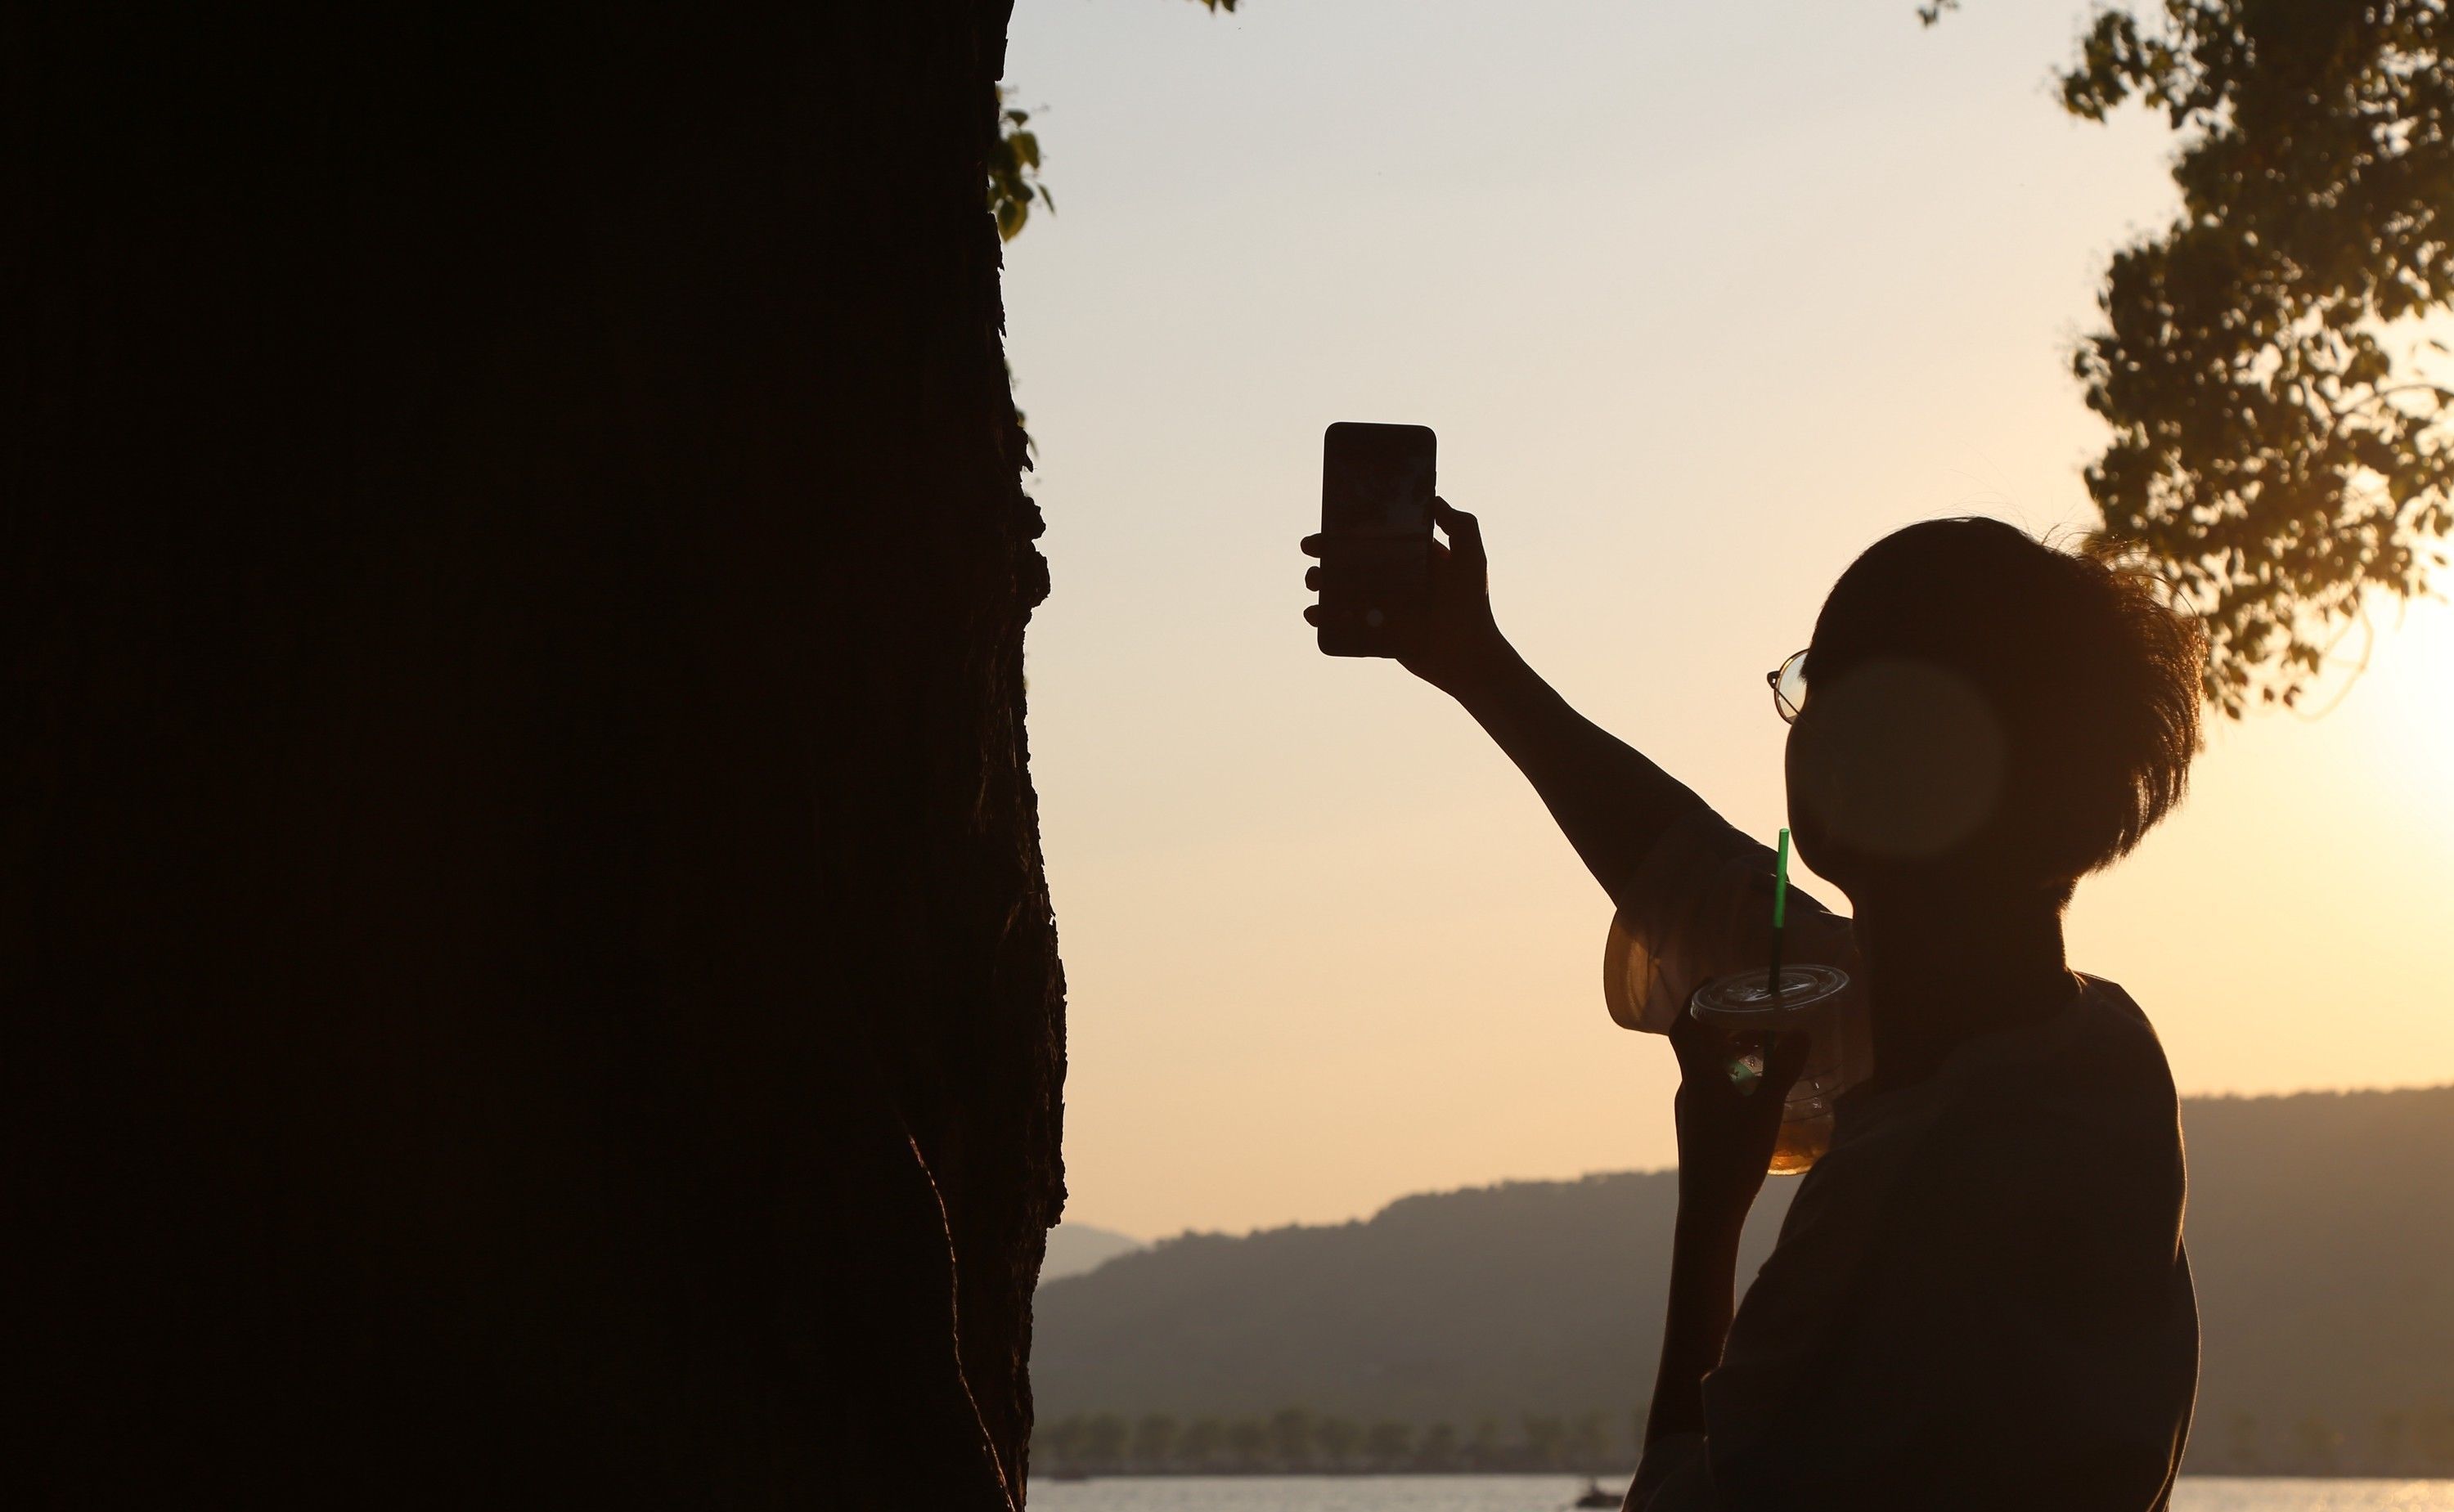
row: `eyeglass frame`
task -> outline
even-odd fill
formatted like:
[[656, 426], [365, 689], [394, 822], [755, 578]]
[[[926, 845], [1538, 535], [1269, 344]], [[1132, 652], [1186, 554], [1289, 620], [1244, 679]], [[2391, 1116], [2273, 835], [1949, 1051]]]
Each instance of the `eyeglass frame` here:
[[[1806, 695], [1805, 675], [1803, 662], [1812, 647], [1799, 650], [1784, 658], [1777, 667], [1765, 674], [1765, 680], [1772, 692], [1777, 712], [1786, 724], [1794, 724], [1803, 708]], [[1800, 695], [1795, 704], [1782, 693], [1782, 681], [1794, 665], [1798, 666]]]

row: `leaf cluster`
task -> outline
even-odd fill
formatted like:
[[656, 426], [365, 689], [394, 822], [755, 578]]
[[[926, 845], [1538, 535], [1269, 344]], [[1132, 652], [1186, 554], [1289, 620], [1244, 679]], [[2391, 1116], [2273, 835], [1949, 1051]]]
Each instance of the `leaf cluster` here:
[[988, 202], [1002, 239], [1011, 240], [1020, 232], [1036, 201], [1052, 212], [1056, 211], [1053, 197], [1039, 178], [1040, 149], [1036, 135], [1029, 128], [1030, 113], [1008, 105], [1006, 89], [996, 88], [997, 133], [988, 155]]
[[[1055, 213], [1053, 195], [1040, 176], [1040, 147], [1036, 134], [1029, 127], [1030, 113], [1008, 106], [1005, 87], [996, 87], [997, 132], [989, 153], [987, 198], [1002, 239], [1011, 240], [1023, 229], [1035, 203]], [[1210, 12], [1235, 12], [1239, 0], [1197, 0]]]
[[2097, 122], [2130, 101], [2163, 111], [2183, 140], [2173, 169], [2183, 208], [2168, 228], [2116, 253], [2099, 300], [2106, 327], [2080, 343], [2073, 369], [2115, 437], [2085, 476], [2107, 546], [2130, 549], [2181, 588], [2209, 630], [2208, 698], [2234, 715], [2252, 702], [2293, 704], [2373, 591], [2404, 599], [2426, 591], [2428, 570], [2444, 565], [2454, 462], [2444, 419], [2454, 390], [2417, 372], [2431, 349], [2412, 328], [2454, 299], [2454, 85], [2443, 54], [2450, 25], [2445, 0], [2166, 0], [2151, 21], [2122, 7], [2098, 13], [2060, 90], [2066, 110]]

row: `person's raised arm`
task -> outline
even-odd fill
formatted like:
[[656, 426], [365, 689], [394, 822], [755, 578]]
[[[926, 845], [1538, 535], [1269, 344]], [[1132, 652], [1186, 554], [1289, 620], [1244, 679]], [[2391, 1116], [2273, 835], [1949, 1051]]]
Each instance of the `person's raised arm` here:
[[[1511, 647], [1496, 625], [1489, 599], [1487, 559], [1476, 517], [1436, 500], [1434, 512], [1450, 544], [1434, 546], [1429, 609], [1419, 623], [1393, 627], [1402, 666], [1458, 700], [1526, 775], [1592, 874], [1616, 901], [1648, 852], [1674, 821], [1703, 804], [1698, 796], [1638, 751], [1573, 709]], [[1336, 546], [1316, 534], [1301, 544], [1308, 555], [1319, 556]], [[1319, 587], [1319, 567], [1307, 573], [1307, 587]], [[1306, 620], [1318, 624], [1318, 607], [1306, 609]]]

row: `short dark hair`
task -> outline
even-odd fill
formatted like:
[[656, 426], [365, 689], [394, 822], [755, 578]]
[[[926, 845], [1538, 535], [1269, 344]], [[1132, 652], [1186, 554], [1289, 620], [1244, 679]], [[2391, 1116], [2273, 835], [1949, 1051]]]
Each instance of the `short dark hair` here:
[[1988, 847], [2005, 847], [2022, 871], [2066, 893], [2076, 880], [2124, 854], [2181, 800], [2200, 740], [2204, 636], [2197, 623], [2172, 610], [2159, 582], [2096, 548], [2061, 551], [1999, 520], [1973, 517], [1928, 521], [1895, 531], [1863, 552], [1835, 585], [1819, 616], [1807, 666], [1808, 686], [1872, 657], [1906, 657], [1942, 666], [1974, 685], [2001, 722], [2008, 748], [1999, 818], [1981, 837]]

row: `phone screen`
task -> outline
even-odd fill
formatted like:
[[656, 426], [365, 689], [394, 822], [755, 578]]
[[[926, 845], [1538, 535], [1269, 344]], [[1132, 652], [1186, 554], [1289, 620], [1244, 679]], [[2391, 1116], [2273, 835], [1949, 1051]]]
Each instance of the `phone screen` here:
[[1324, 437], [1323, 532], [1336, 535], [1429, 538], [1432, 527], [1432, 502], [1435, 487], [1436, 435], [1428, 427], [1338, 422], [1329, 427]]
[[1431, 428], [1418, 426], [1341, 423], [1329, 426], [1324, 440], [1319, 647], [1330, 655], [1392, 656], [1408, 620], [1421, 612], [1428, 597], [1437, 440]]

